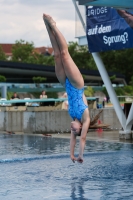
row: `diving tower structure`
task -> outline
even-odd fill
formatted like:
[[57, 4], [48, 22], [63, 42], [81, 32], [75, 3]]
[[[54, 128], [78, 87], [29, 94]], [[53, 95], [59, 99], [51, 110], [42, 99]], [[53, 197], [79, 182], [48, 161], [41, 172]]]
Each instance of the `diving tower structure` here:
[[[120, 137], [120, 138], [129, 139], [131, 138], [132, 133], [131, 129], [133, 122], [133, 103], [132, 103], [127, 120], [126, 117], [121, 107], [113, 87], [108, 74], [106, 70], [103, 62], [98, 52], [92, 52], [92, 55], [96, 64], [103, 81], [108, 92], [112, 103], [113, 103], [114, 108], [120, 122], [122, 126], [123, 130], [124, 131], [119, 131]], [[133, 1], [129, 0], [83, 0], [72, 0], [73, 3], [76, 11], [76, 15], [78, 19], [78, 20], [77, 24], [82, 26], [82, 28], [80, 26], [80, 30], [82, 33], [80, 36], [76, 35], [79, 41], [79, 45], [88, 45], [87, 43], [86, 30], [87, 26], [86, 21], [86, 7], [89, 6], [96, 7], [94, 6], [107, 7], [111, 7], [124, 10], [133, 11]]]

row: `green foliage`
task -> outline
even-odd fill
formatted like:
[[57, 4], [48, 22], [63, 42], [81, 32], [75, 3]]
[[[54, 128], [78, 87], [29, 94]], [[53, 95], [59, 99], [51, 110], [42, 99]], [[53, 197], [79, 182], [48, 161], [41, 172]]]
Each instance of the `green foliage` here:
[[0, 82], [6, 82], [6, 77], [1, 75], [0, 76]]
[[69, 44], [68, 49], [71, 56], [74, 61], [79, 68], [90, 69], [97, 69], [96, 65], [95, 64], [94, 60], [91, 54], [89, 53], [88, 48], [87, 46], [79, 46], [77, 42], [69, 42]]
[[35, 52], [34, 49], [34, 43], [32, 42], [30, 43], [23, 40], [19, 40], [21, 41], [16, 41], [14, 46], [13, 44], [12, 53], [12, 61], [17, 62], [29, 63], [45, 65], [50, 65], [54, 66], [55, 65], [54, 61], [54, 57], [52, 56], [46, 56]]
[[[119, 50], [115, 51], [115, 50], [105, 52], [101, 52], [100, 55], [107, 70], [108, 71], [117, 72], [122, 74], [125, 75], [126, 80], [128, 84], [133, 85], [133, 72], [132, 68], [133, 62], [133, 48], [131, 49], [127, 49]], [[12, 61], [19, 62], [27, 63], [31, 63], [45, 65], [49, 65], [54, 66], [55, 64], [54, 60], [54, 56], [47, 56], [36, 53], [34, 49], [34, 43], [32, 42], [27, 42], [23, 40], [18, 41], [18, 39], [15, 44], [14, 46], [13, 44], [12, 52], [13, 56], [12, 57]], [[97, 70], [97, 67], [92, 56], [92, 54], [90, 54], [88, 50], [88, 46], [79, 46], [77, 42], [69, 42], [68, 47], [69, 52], [72, 58], [76, 64], [79, 68], [94, 70]], [[6, 60], [6, 57], [3, 51], [1, 45], [0, 47], [0, 60]], [[111, 76], [111, 81], [115, 81], [115, 74], [112, 78]]]
[[48, 79], [44, 77], [40, 77], [38, 76], [39, 77], [35, 77], [31, 78], [33, 79], [33, 82], [38, 83], [42, 83], [46, 81]]
[[48, 98], [58, 98], [58, 96], [57, 92], [46, 92]]
[[133, 86], [127, 85], [128, 86], [124, 86], [124, 88], [123, 88], [125, 92], [125, 94], [129, 95], [132, 94], [133, 94]]
[[83, 79], [85, 80], [85, 75], [82, 74]]
[[115, 88], [116, 95], [119, 96], [124, 96], [125, 94], [125, 92], [123, 88], [117, 87], [119, 88]]
[[125, 75], [125, 77], [127, 81], [127, 83], [129, 83], [133, 74], [132, 65], [133, 67], [133, 49], [124, 49], [122, 50], [112, 51], [104, 52], [100, 53], [102, 59], [104, 63], [107, 70], [108, 71], [118, 72], [124, 75]]
[[92, 87], [88, 86], [84, 91], [86, 97], [92, 97], [94, 95], [94, 91]]
[[32, 53], [34, 49], [34, 44], [32, 43], [26, 42], [23, 40], [19, 40], [21, 41], [16, 41], [15, 45], [13, 45], [12, 50], [12, 61], [18, 62], [22, 62], [31, 63], [33, 61], [34, 55], [33, 57]]
[[[133, 61], [133, 49], [126, 49], [122, 50], [118, 50], [116, 51], [114, 50], [100, 53], [102, 59], [107, 70], [107, 71], [118, 72], [124, 75], [125, 75], [127, 82], [131, 84], [133, 83], [133, 81], [131, 78], [133, 75], [132, 65]], [[34, 63], [35, 64], [49, 65], [53, 66], [55, 65], [54, 58], [53, 56], [46, 56], [39, 54], [34, 51], [34, 44], [32, 43], [26, 42], [23, 40], [19, 40], [21, 41], [16, 41], [15, 45], [13, 47], [12, 51], [13, 55], [12, 60], [18, 62]], [[79, 68], [95, 70], [97, 70], [97, 67], [94, 60], [92, 56], [93, 55], [89, 53], [88, 48], [87, 46], [79, 46], [77, 42], [69, 42], [68, 47], [69, 52], [72, 58], [76, 64]], [[0, 60], [3, 59], [4, 61], [5, 57], [4, 54], [0, 53]], [[112, 78], [111, 76], [111, 81], [115, 80], [115, 74]]]
[[7, 92], [7, 100], [10, 100], [13, 95], [13, 92]]
[[133, 86], [133, 77], [132, 75], [131, 79], [132, 80], [128, 83]]
[[[54, 66], [55, 64], [54, 57], [52, 56], [43, 56], [43, 63], [42, 64], [47, 65], [51, 66], [49, 65]], [[39, 64], [41, 64], [40, 62]]]
[[34, 98], [39, 99], [40, 98], [40, 94], [42, 93], [39, 92], [32, 92], [32, 96], [33, 94]]
[[3, 50], [1, 44], [0, 46], [0, 59], [1, 61], [5, 61], [6, 60], [6, 56]]
[[109, 96], [107, 91], [106, 87], [103, 87], [102, 92], [107, 96]]
[[[125, 95], [132, 96], [133, 94], [133, 86], [127, 85], [128, 86], [120, 87], [115, 87], [114, 89], [116, 93], [117, 96], [127, 96]], [[106, 88], [104, 88], [103, 91], [107, 96], [108, 94]]]
[[110, 77], [111, 82], [112, 82], [116, 79], [116, 75], [114, 75]]
[[[132, 96], [133, 94], [133, 87], [128, 85], [127, 86], [121, 87], [115, 87], [114, 89], [117, 96], [126, 96], [127, 95]], [[102, 91], [106, 96], [110, 96], [109, 95], [105, 87], [104, 87]]]

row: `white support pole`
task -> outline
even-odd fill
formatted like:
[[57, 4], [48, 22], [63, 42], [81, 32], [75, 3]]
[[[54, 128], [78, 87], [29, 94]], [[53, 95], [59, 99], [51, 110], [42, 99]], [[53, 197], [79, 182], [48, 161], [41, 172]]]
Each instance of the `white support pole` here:
[[105, 85], [111, 100], [111, 102], [112, 102], [117, 115], [120, 122], [124, 130], [125, 130], [126, 126], [126, 118], [122, 109], [119, 102], [113, 87], [112, 86], [111, 82], [106, 70], [101, 58], [99, 54], [100, 53], [92, 53], [92, 55], [98, 68], [100, 74]]
[[[119, 102], [113, 87], [112, 86], [111, 82], [104, 65], [100, 56], [99, 53], [92, 53], [92, 55], [94, 59], [100, 74], [106, 87], [109, 94], [115, 110], [119, 120], [124, 130], [124, 132], [128, 131], [126, 129], [126, 118], [119, 103]], [[76, 3], [76, 0], [72, 0], [75, 8], [80, 20], [82, 25], [85, 32], [86, 34], [86, 26], [84, 22], [78, 7]], [[127, 128], [130, 128], [128, 125]], [[128, 130], [129, 131], [132, 129]]]
[[126, 123], [126, 130], [131, 130], [133, 122], [133, 103], [132, 103], [128, 116]]
[[80, 20], [84, 30], [85, 30], [86, 33], [86, 24], [85, 24], [83, 19], [78, 8], [77, 3], [76, 5], [76, 0], [72, 0], [76, 11]]

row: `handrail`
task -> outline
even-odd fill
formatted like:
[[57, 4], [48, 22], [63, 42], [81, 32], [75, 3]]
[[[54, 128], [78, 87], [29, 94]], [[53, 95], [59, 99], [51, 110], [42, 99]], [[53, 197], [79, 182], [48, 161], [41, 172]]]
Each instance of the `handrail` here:
[[[51, 98], [48, 98], [44, 99], [20, 99], [6, 100], [0, 100], [0, 103], [10, 104], [15, 103], [25, 103], [29, 102], [29, 103], [44, 102], [53, 102], [53, 101], [57, 102], [61, 102], [67, 100], [67, 98], [57, 98], [59, 99]], [[95, 100], [98, 98], [94, 97], [87, 97], [87, 100]]]
[[129, 97], [133, 98], [133, 96], [116, 96], [119, 98], [120, 97], [124, 97], [129, 98]]

